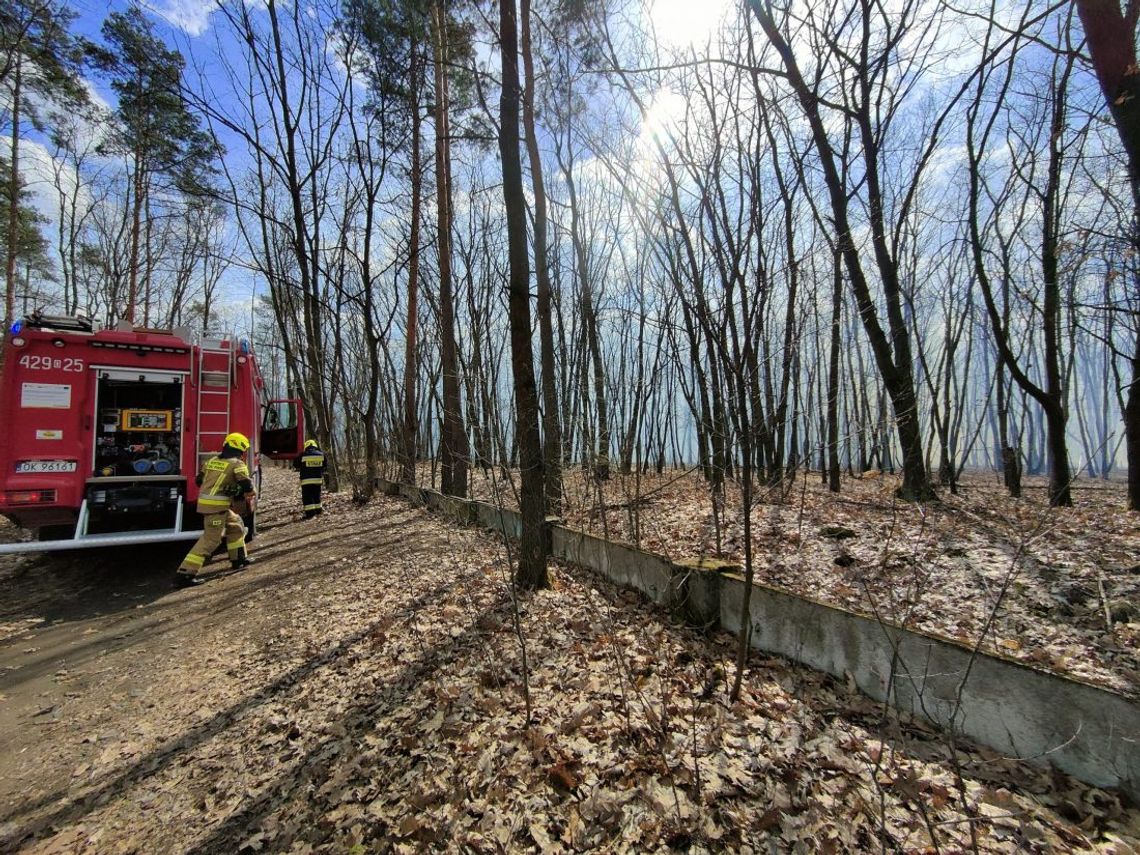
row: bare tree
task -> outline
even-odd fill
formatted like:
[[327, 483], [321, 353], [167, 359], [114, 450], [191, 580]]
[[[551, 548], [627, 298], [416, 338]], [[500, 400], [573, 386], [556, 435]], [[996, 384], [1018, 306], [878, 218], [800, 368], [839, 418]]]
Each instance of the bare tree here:
[[247, 48], [243, 54], [222, 56], [222, 71], [237, 97], [223, 100], [209, 93], [219, 85], [217, 81], [191, 96], [195, 106], [208, 120], [239, 138], [255, 160], [249, 188], [230, 175], [231, 202], [246, 221], [241, 224], [243, 236], [272, 291], [274, 314], [290, 365], [289, 374], [302, 393], [315, 435], [330, 456], [329, 485], [337, 489], [334, 397], [337, 387], [329, 368], [327, 329], [336, 329], [327, 316], [328, 284], [322, 276], [323, 230], [329, 227], [330, 183], [336, 144], [347, 113], [349, 78], [334, 67], [338, 59], [328, 51], [322, 28], [335, 16], [328, 6], [282, 8], [275, 0], [267, 0], [263, 16], [242, 3], [226, 3], [219, 6], [221, 20]]
[[[1019, 220], [1030, 210], [1040, 209], [1040, 241], [1038, 251], [1041, 284], [1040, 321], [1045, 385], [1035, 382], [1015, 353], [1008, 307], [998, 305], [985, 256], [981, 197], [987, 186], [982, 156], [999, 115], [1006, 107], [1016, 53], [997, 75], [993, 93], [987, 91], [988, 74], [978, 75], [978, 93], [967, 111], [968, 197], [968, 224], [971, 234], [973, 272], [980, 287], [999, 356], [1017, 385], [1040, 405], [1046, 419], [1050, 468], [1050, 502], [1055, 505], [1072, 505], [1070, 483], [1072, 479], [1066, 438], [1068, 418], [1067, 395], [1063, 377], [1061, 348], [1062, 310], [1060, 271], [1062, 216], [1064, 201], [1063, 173], [1069, 143], [1068, 96], [1074, 60], [1073, 53], [1055, 55], [1050, 81], [1052, 89], [1044, 95], [1044, 105], [1035, 124], [1022, 111], [1006, 123], [1012, 138], [1008, 146], [1012, 163], [1007, 185], [1000, 194], [1002, 203], [1015, 202], [1020, 207]], [[1002, 272], [1012, 275], [1007, 242], [1003, 246]], [[990, 219], [992, 230], [1002, 229], [996, 218], [1005, 205], [995, 205]], [[1019, 203], [1014, 197], [1017, 184], [1025, 186]], [[1038, 168], [1038, 152], [1044, 147], [1044, 168]], [[984, 104], [990, 111], [989, 116], [979, 115]], [[1003, 294], [1012, 285], [1007, 281], [1003, 286]]]
[[876, 272], [881, 282], [889, 323], [889, 332], [882, 327], [861, 252], [854, 238], [850, 196], [837, 163], [837, 153], [823, 117], [829, 98], [820, 88], [825, 84], [825, 62], [818, 62], [815, 80], [809, 82], [785, 31], [790, 19], [777, 20], [773, 6], [764, 0], [748, 0], [749, 6], [780, 59], [784, 74], [811, 128], [817, 156], [824, 173], [838, 243], [857, 302], [859, 315], [893, 407], [897, 431], [903, 455], [904, 477], [900, 497], [921, 501], [934, 497], [925, 462], [912, 367], [914, 363], [909, 332], [903, 314], [897, 257], [891, 246], [883, 180], [883, 135], [891, 112], [898, 107], [898, 96], [887, 97], [884, 80], [899, 68], [896, 53], [901, 40], [912, 33], [918, 17], [918, 2], [908, 0], [894, 16], [870, 0], [859, 0], [850, 11], [860, 34], [851, 49], [839, 45], [841, 31], [828, 31], [822, 21], [810, 33], [829, 57], [841, 60], [840, 73], [851, 79], [851, 98], [839, 113], [856, 125], [861, 148], [863, 177]]
[[[1140, 19], [1140, 0], [1075, 0], [1075, 5], [1084, 29], [1093, 66], [1127, 159], [1129, 181], [1133, 203], [1133, 220], [1128, 238], [1134, 255], [1140, 253], [1140, 68], [1137, 63], [1136, 40], [1137, 23]], [[1128, 467], [1128, 503], [1131, 510], [1140, 511], [1140, 324], [1137, 324], [1131, 357], [1131, 374], [1124, 413]], [[1133, 278], [1131, 288], [1134, 305], [1140, 306], [1140, 280]]]
[[540, 435], [538, 394], [534, 376], [529, 281], [529, 262], [526, 231], [526, 204], [523, 189], [519, 141], [519, 86], [517, 16], [514, 0], [500, 0], [500, 36], [502, 67], [499, 143], [503, 172], [504, 201], [507, 215], [510, 267], [509, 293], [512, 365], [514, 374], [514, 394], [518, 425], [516, 431], [522, 482], [520, 501], [523, 522], [517, 576], [518, 584], [524, 588], [548, 587], [546, 562], [543, 460]]
[[408, 258], [407, 297], [407, 313], [405, 331], [405, 354], [403, 388], [404, 411], [401, 436], [402, 466], [402, 478], [406, 483], [414, 484], [417, 452], [417, 414], [416, 397], [419, 284], [419, 263], [421, 236], [422, 200], [422, 119], [420, 101], [422, 63], [414, 27], [411, 31], [412, 41], [409, 53], [410, 62], [407, 96], [407, 108], [411, 118], [410, 167], [411, 195], [409, 217], [410, 224]]
[[450, 61], [448, 21], [442, 0], [436, 0], [431, 7], [433, 60], [435, 83], [435, 161], [437, 214], [437, 244], [443, 396], [443, 422], [441, 435], [442, 489], [444, 493], [462, 497], [467, 494], [468, 441], [461, 408], [458, 350], [455, 333], [455, 301], [453, 296], [451, 234], [452, 225], [451, 148], [449, 84], [448, 69]]
[[535, 89], [537, 84], [533, 58], [531, 30], [531, 0], [521, 0], [521, 52], [526, 82], [523, 92], [522, 116], [534, 198], [533, 235], [540, 347], [545, 494], [548, 512], [555, 515], [561, 513], [562, 495], [561, 460], [562, 452], [562, 433], [558, 403], [552, 311], [552, 296], [548, 252], [548, 220], [546, 191], [535, 121]]

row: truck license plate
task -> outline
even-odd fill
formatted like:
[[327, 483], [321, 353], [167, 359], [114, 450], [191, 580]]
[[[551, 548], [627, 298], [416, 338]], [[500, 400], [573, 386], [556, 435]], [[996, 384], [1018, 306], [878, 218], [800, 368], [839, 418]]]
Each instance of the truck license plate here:
[[17, 462], [15, 466], [16, 472], [25, 473], [66, 472], [75, 472], [77, 468], [77, 462], [73, 460], [25, 460]]

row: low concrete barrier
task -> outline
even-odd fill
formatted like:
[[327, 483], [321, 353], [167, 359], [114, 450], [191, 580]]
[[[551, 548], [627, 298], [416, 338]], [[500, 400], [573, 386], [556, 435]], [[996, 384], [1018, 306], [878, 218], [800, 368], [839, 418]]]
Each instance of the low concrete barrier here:
[[429, 506], [438, 510], [446, 517], [455, 522], [466, 525], [472, 524], [475, 520], [474, 509], [469, 501], [432, 492], [429, 492], [427, 497]]
[[[1140, 710], [1136, 703], [1113, 692], [987, 654], [977, 653], [961, 644], [893, 626], [868, 617], [754, 583], [749, 605], [752, 647], [782, 656], [841, 678], [850, 678], [867, 695], [944, 727], [951, 727], [980, 743], [1011, 756], [1035, 762], [1047, 762], [1089, 784], [1123, 789], [1134, 799], [1140, 794]], [[741, 575], [725, 574], [720, 595], [720, 625], [739, 635], [745, 585]]]
[[691, 623], [706, 629], [721, 625], [721, 603], [725, 574], [741, 570], [738, 564], [710, 558], [682, 559], [675, 564], [673, 583], [674, 589], [674, 600], [672, 604]]
[[474, 521], [482, 527], [505, 534], [514, 539], [520, 539], [522, 530], [522, 521], [520, 513], [485, 502], [472, 500], [470, 504], [473, 509]]
[[[761, 584], [753, 584], [749, 606], [750, 646], [853, 682], [868, 696], [957, 732], [1001, 752], [1033, 762], [1048, 763], [1092, 785], [1118, 788], [1140, 801], [1140, 705], [1114, 692], [991, 655], [978, 653], [956, 642], [915, 632]], [[592, 570], [675, 611], [698, 627], [721, 627], [739, 636], [745, 587], [739, 566], [708, 558], [672, 562], [660, 556], [551, 522], [548, 526], [552, 556]], [[486, 503], [457, 499], [401, 484], [398, 492], [416, 503], [436, 507], [452, 519], [475, 523], [517, 539], [521, 532], [521, 514]], [[377, 486], [392, 495], [393, 484], [382, 480]]]
[[426, 499], [428, 491], [412, 485], [400, 484], [398, 488], [400, 495], [408, 499], [415, 505], [422, 506], [426, 504]]
[[552, 556], [562, 560], [595, 570], [620, 585], [642, 592], [655, 602], [664, 605], [670, 605], [673, 599], [673, 565], [662, 557], [622, 544], [613, 542], [561, 525], [553, 525], [550, 532]]

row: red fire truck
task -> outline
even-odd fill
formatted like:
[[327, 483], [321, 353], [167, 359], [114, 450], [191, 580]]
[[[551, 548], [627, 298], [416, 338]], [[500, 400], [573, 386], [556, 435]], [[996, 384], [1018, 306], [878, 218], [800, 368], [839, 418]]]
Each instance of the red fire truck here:
[[[0, 513], [22, 527], [39, 530], [40, 542], [0, 545], [0, 554], [197, 538], [202, 520], [194, 511], [198, 490], [194, 480], [203, 460], [219, 452], [225, 435], [235, 430], [251, 438], [250, 467], [259, 485], [261, 456], [286, 459], [300, 454], [304, 438], [303, 411], [297, 399], [270, 400], [249, 343], [229, 336], [212, 339], [194, 335], [188, 329], [160, 330], [138, 328], [125, 321], [112, 329], [99, 330], [88, 319], [37, 314], [13, 324], [6, 337], [4, 366], [0, 382]], [[252, 536], [255, 529], [252, 513], [246, 522]]]

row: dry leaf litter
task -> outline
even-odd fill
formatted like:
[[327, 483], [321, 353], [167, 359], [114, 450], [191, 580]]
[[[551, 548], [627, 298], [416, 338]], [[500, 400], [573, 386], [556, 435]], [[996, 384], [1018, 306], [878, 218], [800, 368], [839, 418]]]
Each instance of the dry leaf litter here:
[[[974, 647], [1140, 698], [1140, 514], [1127, 511], [1124, 484], [1082, 480], [1073, 488], [1074, 508], [1048, 508], [1044, 478], [1027, 478], [1024, 498], [1011, 500], [995, 475], [966, 474], [958, 496], [942, 489], [939, 502], [922, 505], [897, 501], [893, 495], [900, 479], [891, 475], [844, 480], [840, 495], [828, 493], [815, 472], [779, 488], [758, 490], [752, 514], [755, 581]], [[599, 484], [575, 468], [566, 472], [565, 524], [613, 540], [624, 541], [674, 560], [710, 556], [743, 562], [743, 516], [739, 485], [729, 481], [716, 513], [708, 485], [695, 471], [619, 475]], [[518, 507], [511, 481], [477, 469], [473, 476], [475, 497]], [[417, 473], [424, 486], [433, 483], [430, 466]]]
[[735, 645], [727, 636], [704, 637], [653, 606], [576, 568], [554, 567], [554, 588], [519, 598], [517, 629], [503, 545], [487, 533], [453, 525], [394, 498], [354, 507], [344, 495], [330, 497], [324, 519], [298, 523], [293, 479], [272, 471], [256, 566], [238, 574], [218, 573], [207, 585], [182, 592], [146, 588], [138, 603], [86, 591], [72, 613], [51, 604], [106, 559], [88, 557], [86, 567], [4, 560], [0, 581], [12, 593], [1, 611], [9, 635], [0, 646], [0, 849], [28, 852], [516, 852], [533, 851], [934, 852], [1137, 852], [1140, 817], [1119, 795], [949, 740], [916, 722], [900, 721], [838, 682], [780, 660], [752, 657], [738, 702], [727, 700]]

